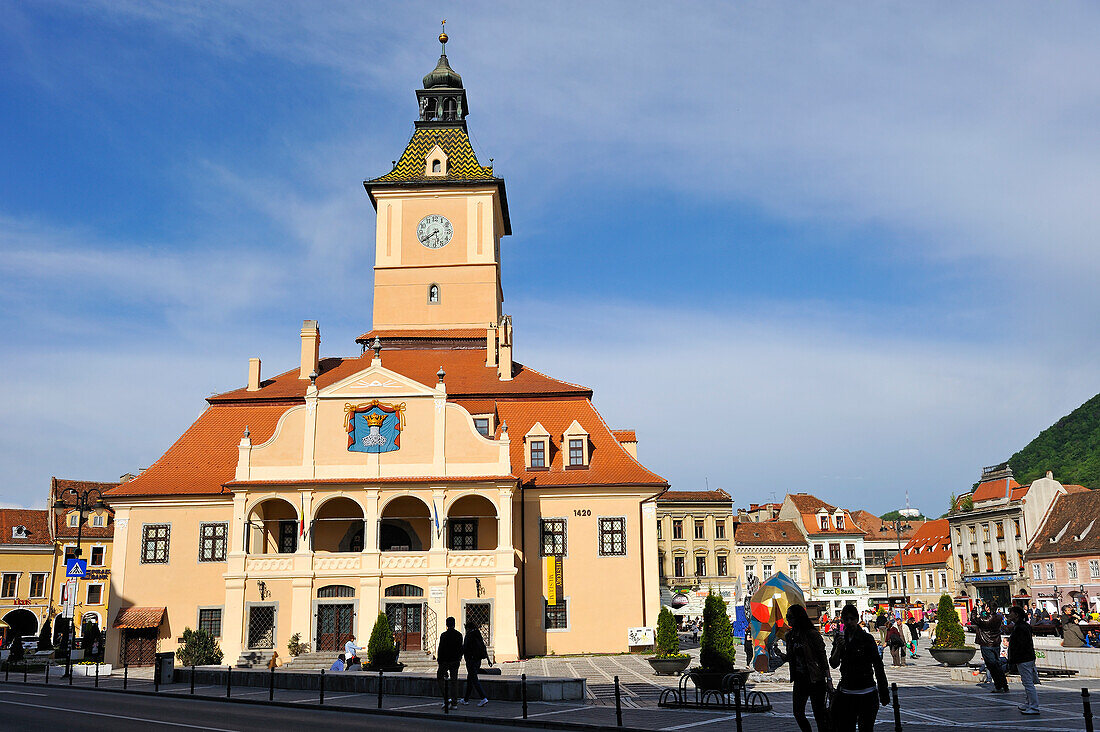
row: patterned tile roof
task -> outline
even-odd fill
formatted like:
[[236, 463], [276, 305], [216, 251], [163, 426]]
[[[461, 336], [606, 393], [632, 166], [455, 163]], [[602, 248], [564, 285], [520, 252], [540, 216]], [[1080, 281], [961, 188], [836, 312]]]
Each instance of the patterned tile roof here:
[[134, 606], [120, 609], [116, 617], [113, 627], [117, 629], [142, 629], [159, 627], [166, 612], [166, 607], [142, 607]]
[[[402, 155], [391, 172], [368, 182], [370, 183], [451, 180], [467, 180], [494, 181], [493, 168], [480, 165], [466, 131], [456, 127], [441, 128], [422, 128], [415, 131]], [[447, 170], [445, 176], [425, 176], [426, 156], [437, 144], [447, 156]]]
[[1086, 489], [1072, 491], [1056, 497], [1048, 517], [1043, 523], [1028, 549], [1027, 556], [1100, 554], [1100, 492]]
[[[50, 512], [46, 510], [18, 509], [0, 509], [0, 544], [7, 545], [41, 545], [50, 546], [53, 544], [49, 531], [48, 517]], [[13, 538], [12, 528], [17, 526], [25, 526], [27, 530], [27, 538]]]
[[[951, 554], [949, 528], [948, 519], [937, 519], [924, 522], [903, 548], [903, 560], [906, 567], [916, 566], [939, 565], [948, 560]], [[885, 566], [890, 567], [899, 567], [900, 563], [897, 554]]]
[[685, 491], [681, 490], [671, 491], [666, 491], [659, 499], [659, 503], [676, 502], [715, 502], [731, 504], [732, 500], [732, 496], [722, 489], [716, 489], [707, 491]]
[[750, 522], [740, 522], [735, 529], [735, 541], [740, 545], [750, 544], [757, 545], [791, 544], [803, 546], [809, 546], [807, 541], [794, 522], [786, 521]]

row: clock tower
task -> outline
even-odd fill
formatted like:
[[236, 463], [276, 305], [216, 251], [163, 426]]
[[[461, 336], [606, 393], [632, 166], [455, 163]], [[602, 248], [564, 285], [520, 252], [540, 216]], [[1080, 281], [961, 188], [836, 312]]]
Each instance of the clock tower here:
[[389, 173], [363, 183], [377, 213], [373, 329], [398, 331], [485, 328], [501, 322], [500, 237], [511, 234], [504, 181], [494, 176], [492, 167], [481, 166], [470, 143], [466, 122], [468, 104], [461, 76], [450, 67], [445, 51], [447, 35], [441, 32], [442, 53], [435, 68], [423, 78], [423, 88], [416, 91], [419, 113], [411, 140]]

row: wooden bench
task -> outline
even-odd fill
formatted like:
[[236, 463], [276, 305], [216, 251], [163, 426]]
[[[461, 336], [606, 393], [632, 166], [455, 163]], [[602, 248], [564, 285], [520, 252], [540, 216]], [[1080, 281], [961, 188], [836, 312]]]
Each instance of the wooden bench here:
[[[1041, 677], [1071, 677], [1077, 675], [1079, 672], [1073, 669], [1065, 669], [1053, 667], [1037, 666], [1036, 668], [1037, 674]], [[972, 662], [967, 665], [973, 669], [979, 670], [984, 667], [985, 663], [974, 663]], [[1014, 672], [1010, 672], [1006, 667], [1005, 675], [1019, 675]]]

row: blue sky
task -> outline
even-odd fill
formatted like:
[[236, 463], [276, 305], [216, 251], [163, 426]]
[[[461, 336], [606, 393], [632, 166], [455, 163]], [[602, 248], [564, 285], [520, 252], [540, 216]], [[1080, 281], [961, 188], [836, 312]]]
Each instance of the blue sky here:
[[268, 374], [294, 365], [300, 320], [320, 320], [325, 354], [354, 353], [353, 337], [369, 328], [373, 212], [360, 181], [386, 172], [411, 135], [416, 86], [437, 60], [438, 19], [448, 17], [449, 58], [468, 88], [474, 146], [507, 181], [514, 234], [503, 245], [506, 309], [515, 317], [518, 360], [562, 378], [589, 384], [610, 424], [638, 429], [641, 459], [681, 489], [723, 486], [742, 505], [805, 489], [837, 503], [882, 513], [905, 500], [936, 514], [987, 465], [1006, 458], [1046, 426], [1097, 392], [1100, 156], [1098, 9], [1091, 4], [655, 4], [22, 2], [0, 0], [0, 298], [6, 329], [0, 352], [10, 396], [0, 408], [0, 503], [39, 506], [51, 476], [108, 480], [152, 463], [202, 409], [204, 396], [243, 384], [248, 356], [260, 355]]

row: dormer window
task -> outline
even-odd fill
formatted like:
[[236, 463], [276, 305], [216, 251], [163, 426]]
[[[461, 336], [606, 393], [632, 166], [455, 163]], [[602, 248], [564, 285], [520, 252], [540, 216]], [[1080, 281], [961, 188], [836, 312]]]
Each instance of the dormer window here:
[[839, 530], [843, 530], [845, 526], [844, 525], [844, 519], [843, 515], [837, 515], [835, 518], [836, 528]]
[[587, 468], [590, 462], [589, 435], [575, 419], [564, 432], [562, 437], [563, 445], [566, 450], [565, 463], [567, 469], [580, 469]]
[[68, 517], [68, 527], [78, 527], [80, 522], [80, 516], [79, 512], [71, 512]]
[[442, 173], [441, 161], [437, 159], [432, 161], [432, 173]]
[[483, 437], [490, 437], [491, 419], [489, 416], [479, 416], [473, 418], [475, 428]]
[[94, 527], [106, 527], [106, 515], [100, 514], [92, 515], [91, 524]]
[[529, 470], [545, 470], [549, 469], [550, 435], [540, 423], [535, 423], [524, 438], [526, 465]]
[[439, 145], [435, 145], [425, 156], [424, 176], [429, 177], [435, 177], [437, 178], [446, 176], [449, 165], [448, 157]]
[[530, 453], [531, 468], [546, 468], [546, 443], [541, 440], [536, 440], [531, 442]]
[[429, 304], [437, 304], [441, 302], [441, 291], [438, 284], [432, 283], [428, 289], [428, 300]]
[[827, 516], [820, 516], [820, 528], [823, 530], [829, 530], [829, 522]]

